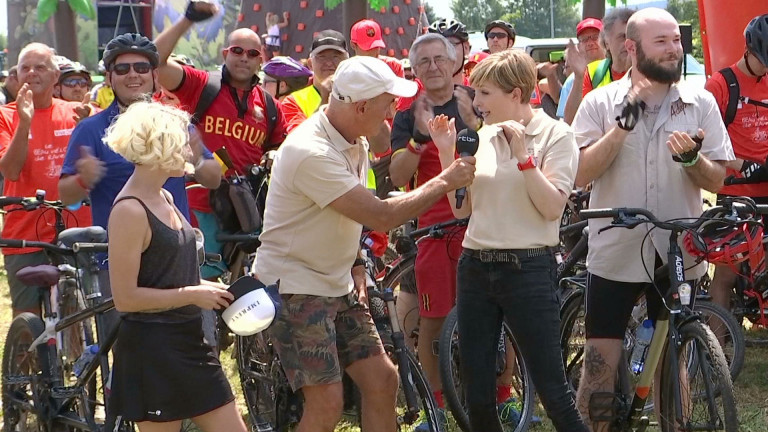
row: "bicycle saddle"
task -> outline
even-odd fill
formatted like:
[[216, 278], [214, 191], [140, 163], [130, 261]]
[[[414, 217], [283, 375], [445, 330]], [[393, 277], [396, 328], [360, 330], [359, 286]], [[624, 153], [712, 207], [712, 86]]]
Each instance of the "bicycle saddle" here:
[[59, 269], [55, 266], [48, 264], [28, 267], [23, 268], [16, 273], [16, 278], [26, 286], [37, 286], [43, 288], [47, 288], [57, 283], [59, 279]]
[[58, 240], [65, 246], [71, 248], [74, 243], [107, 243], [107, 233], [104, 228], [97, 226], [88, 226], [90, 227], [76, 228], [70, 228], [60, 232]]

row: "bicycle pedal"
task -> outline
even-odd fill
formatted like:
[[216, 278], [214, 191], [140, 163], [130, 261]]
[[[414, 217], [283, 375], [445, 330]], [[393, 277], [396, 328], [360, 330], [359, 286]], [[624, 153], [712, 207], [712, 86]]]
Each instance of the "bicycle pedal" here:
[[10, 376], [5, 377], [5, 383], [8, 385], [17, 385], [30, 384], [32, 381], [32, 377], [28, 375], [16, 375]]
[[76, 397], [83, 395], [83, 388], [78, 386], [67, 387], [63, 386], [59, 386], [51, 388], [51, 393], [52, 397], [57, 398], [63, 398], [61, 399]]

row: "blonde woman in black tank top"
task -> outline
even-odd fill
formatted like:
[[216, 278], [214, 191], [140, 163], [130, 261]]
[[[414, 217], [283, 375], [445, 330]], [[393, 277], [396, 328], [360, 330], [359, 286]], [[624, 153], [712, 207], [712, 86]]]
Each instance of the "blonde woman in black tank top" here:
[[227, 306], [233, 298], [224, 285], [200, 280], [194, 232], [162, 187], [169, 177], [183, 175], [186, 158], [191, 154], [187, 144], [189, 116], [182, 111], [158, 103], [140, 102], [131, 105], [108, 129], [104, 141], [115, 151], [135, 164], [135, 171], [117, 197], [109, 218], [109, 270], [115, 305], [122, 318], [115, 350], [115, 360], [110, 404], [123, 419], [136, 422], [141, 432], [178, 432], [183, 419], [190, 418], [205, 432], [247, 431], [236, 408], [231, 388], [211, 347], [204, 343], [201, 326], [201, 309], [218, 309]]

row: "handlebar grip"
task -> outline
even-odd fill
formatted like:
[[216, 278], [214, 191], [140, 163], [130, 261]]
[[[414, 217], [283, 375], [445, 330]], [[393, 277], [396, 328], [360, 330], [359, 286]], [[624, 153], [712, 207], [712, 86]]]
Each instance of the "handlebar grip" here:
[[768, 214], [768, 205], [764, 204], [759, 204], [755, 206], [758, 214]]
[[732, 175], [729, 176], [724, 179], [724, 186], [737, 185], [750, 184], [755, 183], [749, 179], [741, 177], [736, 177]]
[[584, 219], [599, 218], [613, 218], [618, 217], [619, 213], [619, 209], [585, 209], [580, 212], [579, 216]]
[[29, 247], [28, 242], [24, 240], [8, 239], [0, 239], [0, 247], [9, 248], [22, 248]]
[[0, 207], [4, 207], [10, 205], [18, 205], [23, 203], [25, 199], [26, 198], [20, 197], [12, 197], [0, 196]]
[[72, 245], [73, 252], [77, 253], [100, 252], [108, 252], [108, 243], [97, 243], [77, 242]]

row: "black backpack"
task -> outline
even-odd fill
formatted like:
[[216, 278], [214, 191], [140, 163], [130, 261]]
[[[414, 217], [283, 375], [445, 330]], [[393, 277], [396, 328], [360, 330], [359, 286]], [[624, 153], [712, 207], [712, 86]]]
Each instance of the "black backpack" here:
[[739, 103], [748, 103], [759, 107], [768, 108], [768, 104], [745, 97], [740, 95], [740, 87], [735, 74], [730, 66], [719, 71], [723, 76], [728, 87], [729, 92], [728, 95], [728, 103], [723, 118], [726, 129], [734, 120]]

